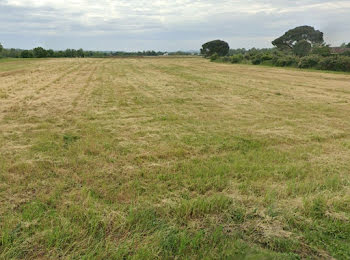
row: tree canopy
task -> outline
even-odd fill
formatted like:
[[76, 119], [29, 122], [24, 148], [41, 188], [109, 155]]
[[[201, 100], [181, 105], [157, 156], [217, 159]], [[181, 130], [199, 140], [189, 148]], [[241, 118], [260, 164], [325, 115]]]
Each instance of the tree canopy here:
[[216, 53], [217, 54], [220, 56], [226, 56], [229, 52], [229, 45], [227, 42], [220, 40], [215, 40], [206, 43], [202, 45], [201, 54], [207, 57], [208, 56], [210, 56]]
[[28, 50], [23, 50], [20, 55], [21, 58], [32, 58], [33, 56], [33, 52]]
[[312, 46], [309, 42], [305, 40], [300, 40], [302, 41], [298, 41], [293, 48], [293, 50], [294, 54], [300, 57], [306, 56], [311, 52]]
[[2, 52], [3, 48], [2, 44], [0, 42], [0, 54]]
[[[315, 28], [310, 26], [302, 26], [294, 28], [288, 31], [282, 36], [274, 40], [272, 43], [276, 47], [281, 50], [293, 50], [293, 49], [297, 43], [303, 40], [308, 42], [309, 43], [313, 46], [318, 44], [322, 44], [324, 41], [322, 32], [318, 30], [315, 30]], [[303, 46], [306, 46], [305, 42]]]
[[44, 48], [40, 47], [37, 47], [33, 49], [33, 51], [34, 57], [38, 58], [42, 58], [47, 57], [47, 52]]

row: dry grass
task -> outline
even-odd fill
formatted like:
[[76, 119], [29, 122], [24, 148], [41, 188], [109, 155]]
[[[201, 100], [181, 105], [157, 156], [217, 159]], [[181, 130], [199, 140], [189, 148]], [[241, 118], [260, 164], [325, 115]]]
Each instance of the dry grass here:
[[1, 61], [0, 66], [0, 258], [134, 258], [138, 259], [179, 258], [331, 258], [350, 258], [350, 174], [350, 75], [300, 71], [239, 65], [215, 64], [199, 58], [135, 58], [131, 59], [62, 59]]

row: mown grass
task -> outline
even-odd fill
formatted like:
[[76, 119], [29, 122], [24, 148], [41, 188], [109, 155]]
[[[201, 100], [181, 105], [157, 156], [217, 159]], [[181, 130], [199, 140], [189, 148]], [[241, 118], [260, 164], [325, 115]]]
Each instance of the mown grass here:
[[[132, 259], [308, 259], [330, 258], [345, 259], [350, 257], [350, 201], [349, 197], [350, 141], [349, 76], [306, 72], [250, 66], [215, 64], [202, 59], [145, 59], [58, 59], [30, 61], [23, 71], [3, 74], [0, 89], [4, 94], [0, 101], [0, 258], [9, 259], [15, 258]], [[20, 60], [12, 66], [24, 66]]]

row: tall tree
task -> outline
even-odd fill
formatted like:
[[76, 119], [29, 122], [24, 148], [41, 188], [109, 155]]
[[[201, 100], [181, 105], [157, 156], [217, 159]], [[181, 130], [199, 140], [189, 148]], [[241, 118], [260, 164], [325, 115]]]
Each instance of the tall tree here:
[[322, 32], [318, 30], [315, 30], [315, 28], [310, 26], [302, 26], [294, 28], [288, 31], [282, 36], [274, 40], [272, 43], [276, 47], [281, 50], [293, 50], [294, 46], [299, 42], [303, 40], [308, 42], [313, 46], [317, 45], [318, 44], [322, 44], [324, 41]]
[[0, 54], [2, 52], [3, 48], [2, 44], [0, 42]]
[[216, 53], [217, 54], [220, 56], [226, 56], [229, 52], [229, 46], [227, 42], [220, 40], [215, 40], [206, 43], [202, 45], [201, 54], [207, 57], [212, 55]]
[[37, 47], [33, 49], [33, 51], [34, 57], [39, 58], [43, 58], [47, 57], [47, 52], [44, 48], [40, 47]]

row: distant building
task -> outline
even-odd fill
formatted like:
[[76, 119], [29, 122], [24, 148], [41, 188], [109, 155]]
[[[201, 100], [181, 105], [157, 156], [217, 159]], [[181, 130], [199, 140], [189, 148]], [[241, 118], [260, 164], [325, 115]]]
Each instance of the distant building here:
[[163, 56], [169, 56], [169, 54], [168, 53], [164, 53]]
[[350, 52], [350, 48], [338, 47], [333, 47], [329, 48], [331, 49], [331, 54], [341, 54], [348, 51]]

